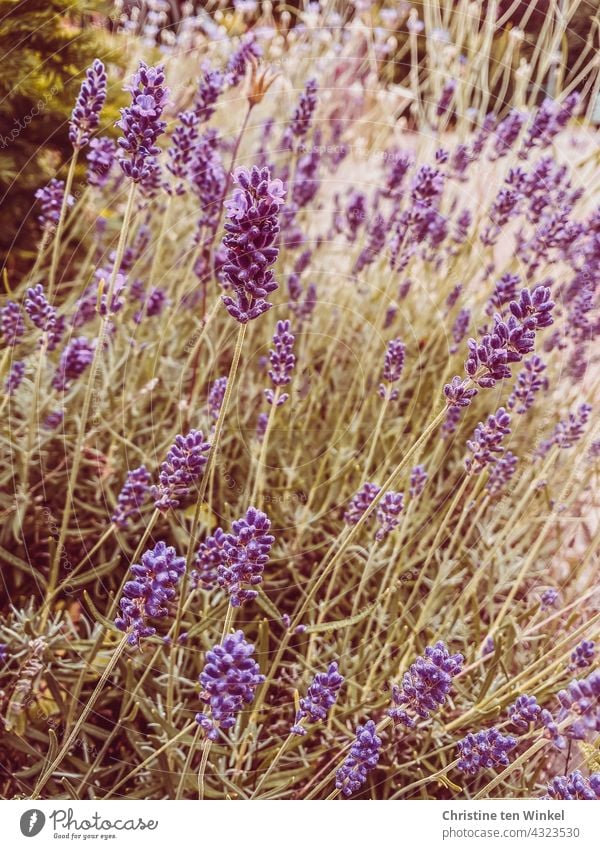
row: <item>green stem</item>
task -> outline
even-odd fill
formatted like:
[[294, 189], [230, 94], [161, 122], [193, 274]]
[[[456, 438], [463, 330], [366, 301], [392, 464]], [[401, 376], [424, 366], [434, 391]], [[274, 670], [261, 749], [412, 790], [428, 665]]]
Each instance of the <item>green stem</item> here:
[[64, 228], [69, 197], [73, 181], [79, 152], [79, 148], [75, 147], [73, 155], [71, 159], [67, 175], [60, 213], [54, 239], [51, 263], [48, 282], [48, 299], [50, 303], [54, 292], [56, 275], [60, 250], [62, 246], [62, 237]]

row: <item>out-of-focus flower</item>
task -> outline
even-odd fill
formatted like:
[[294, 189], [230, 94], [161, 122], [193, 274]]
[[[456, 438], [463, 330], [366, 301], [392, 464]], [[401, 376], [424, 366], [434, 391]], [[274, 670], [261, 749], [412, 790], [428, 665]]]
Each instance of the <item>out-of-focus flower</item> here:
[[518, 462], [518, 458], [510, 451], [506, 451], [503, 456], [499, 457], [489, 469], [489, 476], [486, 485], [486, 489], [490, 496], [497, 496], [503, 492], [515, 473]]
[[352, 497], [344, 514], [344, 520], [347, 524], [352, 525], [357, 524], [366, 510], [379, 493], [381, 488], [377, 485], [373, 483], [366, 482], [356, 494]]
[[[64, 196], [65, 186], [64, 181], [56, 179], [52, 179], [45, 187], [38, 189], [35, 193], [35, 197], [38, 201], [40, 206], [40, 213], [38, 218], [43, 230], [49, 233], [53, 232], [59, 221]], [[70, 194], [67, 202], [68, 206], [73, 206], [74, 199]]]
[[474, 474], [479, 472], [495, 460], [495, 455], [505, 452], [502, 444], [504, 437], [510, 433], [510, 416], [501, 406], [494, 415], [489, 415], [485, 423], [480, 422], [475, 429], [472, 439], [466, 442], [472, 456], [466, 458], [465, 465], [468, 472]]
[[20, 306], [13, 301], [8, 301], [4, 307], [0, 308], [0, 332], [6, 345], [10, 347], [14, 347], [25, 333], [25, 326]]
[[224, 377], [217, 378], [212, 385], [208, 395], [207, 408], [210, 418], [216, 422], [219, 416], [219, 415], [227, 387], [227, 376], [222, 376]]
[[138, 516], [141, 508], [149, 494], [151, 478], [150, 474], [144, 465], [128, 472], [126, 479], [119, 495], [115, 509], [110, 520], [121, 529], [127, 527], [130, 518]]
[[316, 79], [312, 78], [306, 82], [304, 91], [300, 97], [298, 104], [294, 112], [290, 125], [290, 129], [293, 135], [300, 140], [305, 137], [309, 129], [317, 104], [317, 84]]
[[95, 342], [90, 341], [87, 337], [82, 336], [71, 340], [65, 347], [61, 355], [58, 368], [52, 382], [52, 386], [59, 391], [65, 391], [71, 384], [75, 380], [86, 371], [91, 364], [94, 356]]
[[546, 366], [539, 356], [535, 355], [523, 362], [523, 368], [517, 377], [516, 385], [508, 400], [507, 405], [510, 410], [514, 409], [516, 413], [523, 414], [531, 408], [535, 399], [535, 394], [542, 389], [546, 389], [548, 385], [547, 379], [541, 376], [545, 370]]
[[428, 476], [423, 465], [417, 465], [412, 470], [410, 476], [409, 494], [411, 498], [416, 498], [420, 496], [425, 486]]
[[383, 399], [387, 398], [391, 401], [397, 399], [399, 394], [398, 389], [392, 387], [401, 377], [404, 365], [405, 357], [405, 345], [399, 338], [389, 341], [384, 360], [384, 365], [382, 378], [388, 385], [381, 383], [379, 387], [379, 394]]
[[377, 531], [375, 536], [377, 541], [381, 542], [396, 528], [399, 523], [399, 518], [404, 506], [404, 493], [388, 491], [384, 495], [376, 509], [376, 515], [380, 526]]
[[5, 390], [8, 395], [12, 395], [19, 387], [23, 379], [25, 372], [25, 363], [21, 361], [14, 361], [7, 377], [5, 384]]
[[115, 164], [118, 147], [115, 141], [109, 137], [101, 136], [90, 141], [87, 153], [87, 160], [88, 164], [87, 175], [87, 180], [90, 185], [100, 188], [104, 187], [108, 182], [114, 164]]

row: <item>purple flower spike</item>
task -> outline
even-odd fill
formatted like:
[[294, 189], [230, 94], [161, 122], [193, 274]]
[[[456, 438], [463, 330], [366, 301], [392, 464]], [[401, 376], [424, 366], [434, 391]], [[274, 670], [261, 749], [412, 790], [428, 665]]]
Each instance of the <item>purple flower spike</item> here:
[[546, 794], [540, 798], [548, 800], [600, 800], [600, 773], [592, 774], [587, 780], [578, 769], [567, 776], [556, 776], [548, 785]]
[[141, 564], [133, 564], [130, 569], [134, 578], [125, 584], [120, 604], [120, 612], [115, 621], [116, 627], [127, 634], [127, 642], [132, 646], [137, 646], [142, 638], [153, 636], [157, 630], [148, 624], [149, 618], [166, 618], [169, 613], [169, 605], [176, 597], [176, 586], [185, 571], [185, 558], [177, 556], [174, 548], [166, 545], [164, 541], [159, 541], [152, 550], [147, 551], [141, 558]]
[[161, 153], [156, 141], [166, 128], [166, 123], [160, 119], [168, 97], [168, 88], [164, 85], [165, 79], [163, 67], [149, 67], [141, 61], [138, 70], [134, 75], [130, 85], [125, 88], [132, 94], [132, 104], [121, 110], [121, 118], [117, 125], [124, 133], [118, 141], [121, 152], [119, 156], [119, 163], [124, 174], [136, 183], [147, 183], [157, 175], [158, 167], [156, 157]]
[[128, 472], [125, 482], [118, 497], [117, 504], [110, 520], [121, 529], [127, 527], [130, 518], [138, 516], [141, 508], [149, 494], [151, 477], [146, 467], [143, 465]]
[[325, 721], [329, 710], [335, 703], [344, 680], [338, 671], [338, 665], [335, 661], [328, 666], [327, 672], [317, 673], [308, 689], [306, 697], [300, 699], [300, 708], [295, 717], [295, 725], [291, 728], [291, 733], [302, 736], [306, 734], [306, 730], [298, 723], [307, 716], [312, 723]]
[[203, 63], [202, 68], [203, 75], [200, 82], [194, 106], [194, 110], [200, 122], [205, 122], [209, 120], [214, 113], [217, 101], [221, 93], [225, 81], [222, 72], [216, 69], [213, 69], [209, 63]]
[[361, 488], [352, 498], [344, 515], [344, 521], [351, 526], [357, 524], [363, 515], [380, 491], [381, 488], [377, 484], [367, 482]]
[[546, 378], [541, 376], [547, 367], [539, 357], [535, 355], [523, 363], [523, 369], [518, 375], [515, 387], [508, 400], [507, 405], [510, 409], [514, 409], [516, 413], [523, 414], [529, 410], [534, 402], [536, 393], [548, 387], [548, 382]]
[[20, 307], [18, 304], [12, 301], [8, 301], [4, 307], [0, 309], [0, 332], [6, 345], [10, 347], [14, 347], [25, 333], [25, 326]]
[[236, 86], [244, 77], [248, 64], [262, 56], [262, 50], [260, 46], [257, 42], [254, 33], [248, 32], [241, 40], [239, 45], [228, 61], [226, 72], [226, 80], [229, 86]]
[[315, 79], [311, 77], [306, 84], [305, 89], [300, 98], [292, 119], [290, 127], [292, 134], [299, 139], [303, 139], [309, 130], [313, 115], [317, 105], [317, 83]]
[[186, 436], [178, 435], [168, 452], [166, 459], [160, 467], [159, 476], [159, 485], [152, 488], [152, 496], [155, 500], [155, 507], [163, 513], [172, 508], [178, 507], [181, 501], [189, 495], [192, 487], [196, 484], [202, 475], [207, 459], [206, 455], [210, 448], [210, 444], [205, 441], [201, 431], [191, 430]]
[[[268, 373], [273, 383], [277, 387], [285, 386], [290, 382], [296, 359], [293, 350], [295, 339], [294, 335], [290, 332], [290, 323], [288, 319], [284, 321], [278, 321], [273, 339], [274, 348], [269, 350], [269, 357], [271, 368]], [[272, 404], [274, 400], [274, 391], [267, 389], [265, 393], [268, 403]], [[281, 406], [288, 398], [288, 394], [282, 394], [278, 400], [277, 406]]]
[[509, 306], [512, 314], [523, 323], [524, 327], [528, 329], [538, 329], [548, 327], [553, 323], [552, 312], [555, 305], [551, 298], [549, 289], [544, 286], [538, 286], [531, 292], [526, 288], [521, 291], [519, 299], [515, 301], [511, 301]]
[[465, 460], [465, 465], [468, 472], [474, 474], [481, 471], [494, 460], [495, 455], [503, 453], [504, 449], [502, 442], [505, 436], [510, 433], [510, 416], [501, 406], [495, 414], [489, 416], [485, 424], [480, 422], [475, 429], [472, 440], [467, 441], [467, 445], [472, 455]]
[[[38, 219], [44, 231], [48, 233], [53, 232], [59, 221], [64, 195], [65, 186], [64, 181], [53, 179], [45, 187], [38, 189], [35, 193], [35, 197], [38, 201], [41, 209]], [[74, 202], [74, 198], [69, 195], [68, 202], [68, 206], [72, 206]]]
[[399, 523], [399, 517], [403, 509], [404, 503], [404, 497], [403, 493], [389, 491], [384, 495], [377, 508], [376, 513], [377, 519], [380, 525], [375, 536], [377, 541], [381, 542], [396, 528]]
[[498, 458], [489, 471], [489, 477], [486, 485], [486, 489], [490, 496], [498, 496], [503, 492], [515, 473], [519, 459], [511, 452], [507, 451], [502, 457]]
[[86, 77], [81, 87], [71, 118], [69, 126], [69, 139], [74, 148], [80, 149], [89, 143], [91, 133], [98, 128], [100, 113], [105, 103], [107, 91], [107, 78], [104, 64], [97, 58], [86, 72]]
[[223, 295], [223, 301], [230, 315], [242, 324], [259, 317], [272, 306], [265, 298], [278, 287], [271, 267], [276, 261], [279, 251], [275, 244], [279, 231], [278, 215], [285, 191], [280, 179], [271, 180], [269, 169], [254, 167], [250, 170], [243, 168], [236, 169], [234, 178], [239, 187], [225, 203], [227, 211], [226, 232], [223, 242], [227, 258], [223, 266], [223, 272], [234, 292], [234, 297]]
[[537, 724], [540, 720], [541, 712], [541, 708], [534, 696], [521, 695], [516, 700], [508, 709], [508, 712], [512, 723], [518, 728], [526, 731], [530, 724]]
[[256, 586], [262, 582], [262, 574], [269, 557], [274, 538], [269, 532], [271, 523], [266, 514], [251, 506], [243, 518], [232, 523], [232, 531], [223, 542], [223, 558], [218, 569], [218, 582], [221, 587], [225, 587], [230, 596], [230, 603], [235, 608], [254, 599], [258, 594], [256, 590], [246, 589], [243, 585]]
[[417, 716], [426, 720], [444, 704], [452, 688], [452, 680], [462, 669], [464, 658], [460, 653], [451, 655], [444, 641], [439, 641], [432, 647], [427, 647], [424, 656], [418, 657], [403, 677], [402, 686], [393, 685], [392, 700], [395, 706], [388, 711], [388, 715], [396, 722], [408, 728], [414, 728]]
[[237, 716], [246, 704], [253, 702], [256, 688], [266, 680], [253, 656], [255, 650], [254, 646], [245, 640], [243, 632], [238, 631], [225, 637], [220, 645], [215, 646], [206, 654], [206, 664], [199, 678], [202, 689], [200, 698], [208, 706], [208, 713], [198, 713], [195, 718], [210, 740], [218, 740], [220, 730], [227, 730], [235, 724]]
[[510, 736], [505, 736], [496, 728], [490, 728], [474, 734], [470, 733], [457, 744], [460, 757], [457, 765], [458, 769], [472, 776], [476, 775], [483, 769], [490, 769], [509, 765], [510, 761], [508, 754], [517, 746], [517, 740]]
[[11, 368], [5, 383], [5, 390], [8, 395], [12, 395], [17, 390], [21, 383], [25, 374], [25, 363], [21, 361], [14, 361]]
[[219, 416], [227, 385], [227, 377], [220, 377], [215, 380], [209, 392], [207, 407], [209, 415], [216, 423]]
[[336, 772], [336, 787], [347, 798], [359, 790], [366, 781], [368, 772], [376, 767], [380, 758], [381, 738], [377, 736], [375, 723], [369, 719], [365, 724], [357, 726], [355, 741], [352, 746], [349, 754]]
[[167, 152], [168, 158], [167, 169], [175, 178], [175, 183], [172, 187], [168, 182], [165, 187], [169, 193], [179, 195], [185, 194], [187, 181], [190, 171], [190, 166], [194, 158], [195, 148], [199, 138], [198, 127], [198, 118], [194, 111], [181, 112], [178, 117], [180, 122], [173, 132], [171, 145]]
[[411, 498], [416, 498], [420, 496], [425, 486], [428, 476], [423, 465], [416, 465], [411, 472], [410, 479], [409, 494]]
[[217, 528], [213, 536], [208, 536], [200, 545], [196, 554], [194, 563], [196, 567], [192, 573], [192, 578], [195, 586], [200, 586], [206, 590], [211, 590], [218, 584], [218, 571], [225, 558], [224, 549], [225, 542], [227, 541], [227, 536], [221, 528]]
[[584, 640], [577, 645], [571, 656], [571, 668], [583, 668], [591, 666], [595, 658], [595, 645], [594, 641], [588, 640]]
[[116, 143], [113, 139], [103, 136], [101, 137], [92, 139], [89, 144], [87, 155], [88, 168], [87, 173], [87, 180], [90, 185], [100, 188], [104, 187], [108, 182], [111, 171], [116, 161], [116, 157], [118, 148]]
[[[405, 345], [399, 338], [389, 341], [384, 360], [384, 365], [382, 377], [389, 385], [396, 382], [400, 379], [403, 370], [405, 358]], [[399, 394], [397, 388], [387, 387], [382, 383], [379, 387], [379, 393], [382, 398], [388, 397], [390, 401], [396, 400]]]
[[468, 381], [460, 378], [459, 376], [455, 376], [450, 383], [444, 386], [444, 394], [449, 408], [459, 408], [469, 406], [473, 397], [477, 394], [477, 390], [468, 387]]
[[52, 382], [52, 386], [59, 391], [65, 391], [71, 384], [75, 380], [84, 373], [91, 364], [93, 360], [94, 354], [95, 343], [83, 336], [71, 340], [66, 346], [62, 353], [58, 368]]

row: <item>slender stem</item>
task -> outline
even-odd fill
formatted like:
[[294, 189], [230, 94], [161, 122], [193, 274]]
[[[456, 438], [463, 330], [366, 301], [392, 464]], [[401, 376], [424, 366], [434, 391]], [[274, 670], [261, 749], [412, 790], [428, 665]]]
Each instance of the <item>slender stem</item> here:
[[175, 799], [177, 800], [181, 799], [185, 783], [186, 777], [188, 774], [190, 767], [192, 758], [196, 748], [200, 734], [202, 730], [200, 725], [197, 724], [196, 730], [185, 761], [176, 793]]
[[53, 762], [46, 769], [38, 781], [30, 798], [33, 800], [38, 798], [41, 791], [56, 769], [60, 764], [78, 735], [80, 730], [92, 711], [99, 696], [106, 682], [119, 660], [127, 644], [127, 639], [124, 637], [114, 651], [93, 692], [89, 698], [80, 716], [66, 740], [61, 747]]
[[205, 780], [205, 773], [212, 742], [208, 737], [204, 743], [203, 747], [202, 758], [198, 774], [198, 796], [199, 800], [204, 800]]
[[48, 299], [51, 303], [54, 291], [56, 275], [60, 250], [62, 246], [62, 237], [64, 228], [69, 197], [73, 181], [79, 152], [79, 148], [75, 147], [68, 170], [59, 218], [54, 238], [52, 256], [48, 282]]
[[277, 408], [277, 404], [281, 393], [281, 387], [277, 386], [273, 398], [264, 435], [261, 445], [259, 457], [257, 463], [256, 472], [251, 500], [251, 504], [256, 505], [258, 501], [262, 499], [263, 469], [266, 464], [268, 448], [268, 442], [274, 419]]

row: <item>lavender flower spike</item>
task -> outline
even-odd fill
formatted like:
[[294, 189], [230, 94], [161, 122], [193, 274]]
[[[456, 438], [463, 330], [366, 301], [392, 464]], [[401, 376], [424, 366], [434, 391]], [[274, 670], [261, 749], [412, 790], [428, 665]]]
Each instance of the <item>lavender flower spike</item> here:
[[231, 316], [243, 324], [258, 317], [272, 306], [265, 298], [278, 287], [270, 267], [276, 262], [279, 250], [275, 243], [279, 232], [278, 213], [285, 191], [282, 181], [278, 179], [272, 180], [268, 168], [260, 169], [254, 166], [251, 170], [239, 167], [234, 174], [234, 180], [239, 186], [225, 203], [227, 211], [226, 232], [223, 242], [227, 259], [223, 266], [223, 272], [234, 292], [234, 297], [227, 295], [223, 296], [223, 302]]
[[567, 776], [556, 776], [548, 785], [546, 794], [540, 798], [550, 800], [600, 800], [600, 773], [591, 774], [587, 780], [578, 769]]
[[409, 494], [412, 499], [417, 498], [422, 492], [428, 479], [428, 475], [423, 465], [417, 465], [411, 470], [410, 481]]
[[372, 720], [368, 720], [364, 725], [358, 725], [356, 731], [356, 737], [348, 755], [336, 773], [336, 787], [347, 798], [359, 790], [366, 781], [368, 772], [376, 767], [380, 758], [381, 739], [376, 733], [376, 726]]
[[83, 336], [71, 340], [64, 349], [61, 355], [60, 363], [52, 382], [52, 386], [59, 391], [65, 391], [73, 381], [83, 374], [92, 363], [94, 355], [95, 341], [91, 342], [88, 338]]
[[452, 688], [452, 679], [461, 671], [464, 660], [462, 653], [451, 655], [444, 641], [439, 641], [432, 647], [427, 647], [424, 656], [418, 657], [403, 677], [402, 686], [393, 685], [392, 700], [395, 706], [388, 711], [388, 715], [395, 721], [409, 728], [413, 728], [417, 717], [426, 719], [446, 703], [446, 699]]
[[399, 523], [399, 518], [404, 506], [404, 496], [402, 492], [387, 491], [377, 507], [376, 513], [377, 519], [380, 525], [376, 533], [375, 537], [378, 542], [383, 541], [396, 528]]
[[271, 523], [266, 514], [250, 506], [245, 517], [232, 523], [232, 533], [227, 535], [223, 543], [223, 557], [218, 569], [218, 584], [226, 588], [230, 596], [230, 602], [233, 607], [238, 607], [256, 597], [257, 591], [245, 588], [244, 585], [256, 586], [262, 582], [262, 573], [268, 560], [274, 537], [268, 533]]
[[119, 528], [127, 527], [129, 519], [139, 514], [140, 509], [149, 493], [151, 477], [146, 467], [143, 465], [128, 472], [124, 485], [118, 497], [117, 504], [111, 518], [112, 522]]
[[121, 110], [121, 118], [117, 125], [123, 132], [123, 136], [117, 141], [121, 150], [119, 163], [124, 174], [136, 183], [150, 181], [159, 172], [156, 158], [161, 151], [156, 142], [167, 126], [165, 122], [160, 119], [168, 97], [168, 88], [164, 85], [165, 77], [163, 67], [149, 67], [141, 61], [138, 70], [134, 75], [130, 86], [126, 87], [132, 94], [132, 104]]
[[87, 70], [85, 79], [81, 87], [71, 118], [69, 126], [69, 139], [75, 149], [80, 149], [89, 143], [91, 133], [98, 128], [100, 113], [105, 103], [107, 91], [107, 78], [104, 65], [99, 59], [95, 59], [91, 67]]
[[210, 448], [201, 431], [191, 430], [186, 436], [178, 435], [168, 452], [165, 460], [160, 467], [159, 476], [159, 485], [152, 488], [152, 496], [155, 500], [155, 507], [162, 512], [166, 512], [171, 508], [175, 508], [179, 506], [181, 500], [188, 496], [193, 485], [200, 479], [207, 461], [206, 455]]
[[201, 698], [208, 708], [208, 713], [198, 713], [195, 718], [210, 740], [218, 740], [219, 730], [227, 730], [235, 724], [236, 718], [245, 704], [249, 704], [253, 701], [256, 689], [265, 679], [252, 656], [255, 650], [253, 645], [247, 642], [242, 631], [238, 631], [225, 637], [220, 645], [207, 652], [206, 664], [199, 678], [202, 689]]
[[519, 729], [526, 730], [530, 724], [536, 724], [540, 721], [542, 708], [539, 705], [535, 696], [529, 696], [524, 694], [519, 696], [513, 704], [508, 709], [509, 716], [513, 724]]
[[[273, 337], [274, 348], [269, 351], [269, 358], [271, 365], [269, 376], [276, 387], [281, 387], [286, 385], [290, 382], [296, 359], [292, 349], [296, 338], [290, 331], [290, 323], [288, 319], [284, 321], [278, 321], [275, 333]], [[274, 404], [274, 392], [268, 388], [264, 393], [269, 404]], [[286, 393], [282, 393], [278, 399], [277, 406], [281, 406], [290, 396]]]
[[478, 473], [493, 461], [495, 455], [503, 453], [504, 449], [501, 443], [505, 435], [510, 434], [510, 416], [501, 406], [495, 414], [489, 416], [485, 424], [480, 422], [475, 429], [473, 439], [468, 441], [467, 446], [473, 455], [465, 460], [466, 469], [470, 473]]
[[308, 717], [313, 724], [326, 719], [328, 711], [335, 703], [344, 679], [338, 672], [338, 666], [337, 662], [332, 662], [326, 672], [317, 673], [308, 689], [306, 697], [300, 699], [300, 708], [295, 717], [295, 723], [290, 732], [300, 736], [306, 735], [306, 731], [299, 722]]
[[508, 766], [510, 762], [508, 754], [516, 747], [517, 743], [515, 738], [503, 735], [496, 727], [489, 729], [483, 730], [475, 734], [470, 733], [458, 743], [460, 757], [457, 765], [458, 769], [470, 775], [475, 776], [483, 769], [495, 768], [499, 766]]
[[174, 548], [166, 545], [164, 541], [159, 541], [154, 548], [142, 554], [141, 563], [132, 565], [130, 570], [134, 577], [126, 583], [123, 589], [123, 596], [120, 602], [120, 612], [115, 621], [117, 628], [127, 634], [127, 642], [133, 646], [137, 646], [142, 638], [153, 636], [157, 630], [148, 624], [149, 618], [164, 618], [168, 616], [168, 606], [176, 597], [175, 587], [185, 571], [185, 558], [177, 556]]
[[379, 486], [373, 483], [367, 482], [361, 488], [352, 498], [349, 503], [348, 507], [344, 514], [344, 520], [347, 524], [352, 525], [357, 524], [364, 513], [378, 494], [380, 490]]
[[0, 331], [4, 342], [7, 346], [14, 347], [25, 333], [25, 326], [19, 305], [13, 301], [8, 301], [0, 310]]
[[[382, 378], [389, 384], [393, 384], [399, 380], [403, 371], [405, 356], [405, 345], [399, 338], [389, 341], [384, 360], [384, 366]], [[379, 395], [383, 398], [387, 398], [391, 401], [396, 400], [399, 394], [397, 389], [387, 388], [383, 382], [379, 387]]]
[[[41, 209], [38, 220], [43, 230], [48, 233], [52, 232], [58, 223], [63, 202], [65, 187], [64, 181], [53, 178], [45, 187], [38, 189], [35, 193], [35, 197], [38, 201]], [[68, 206], [73, 206], [74, 199], [70, 194], [68, 200]]]

